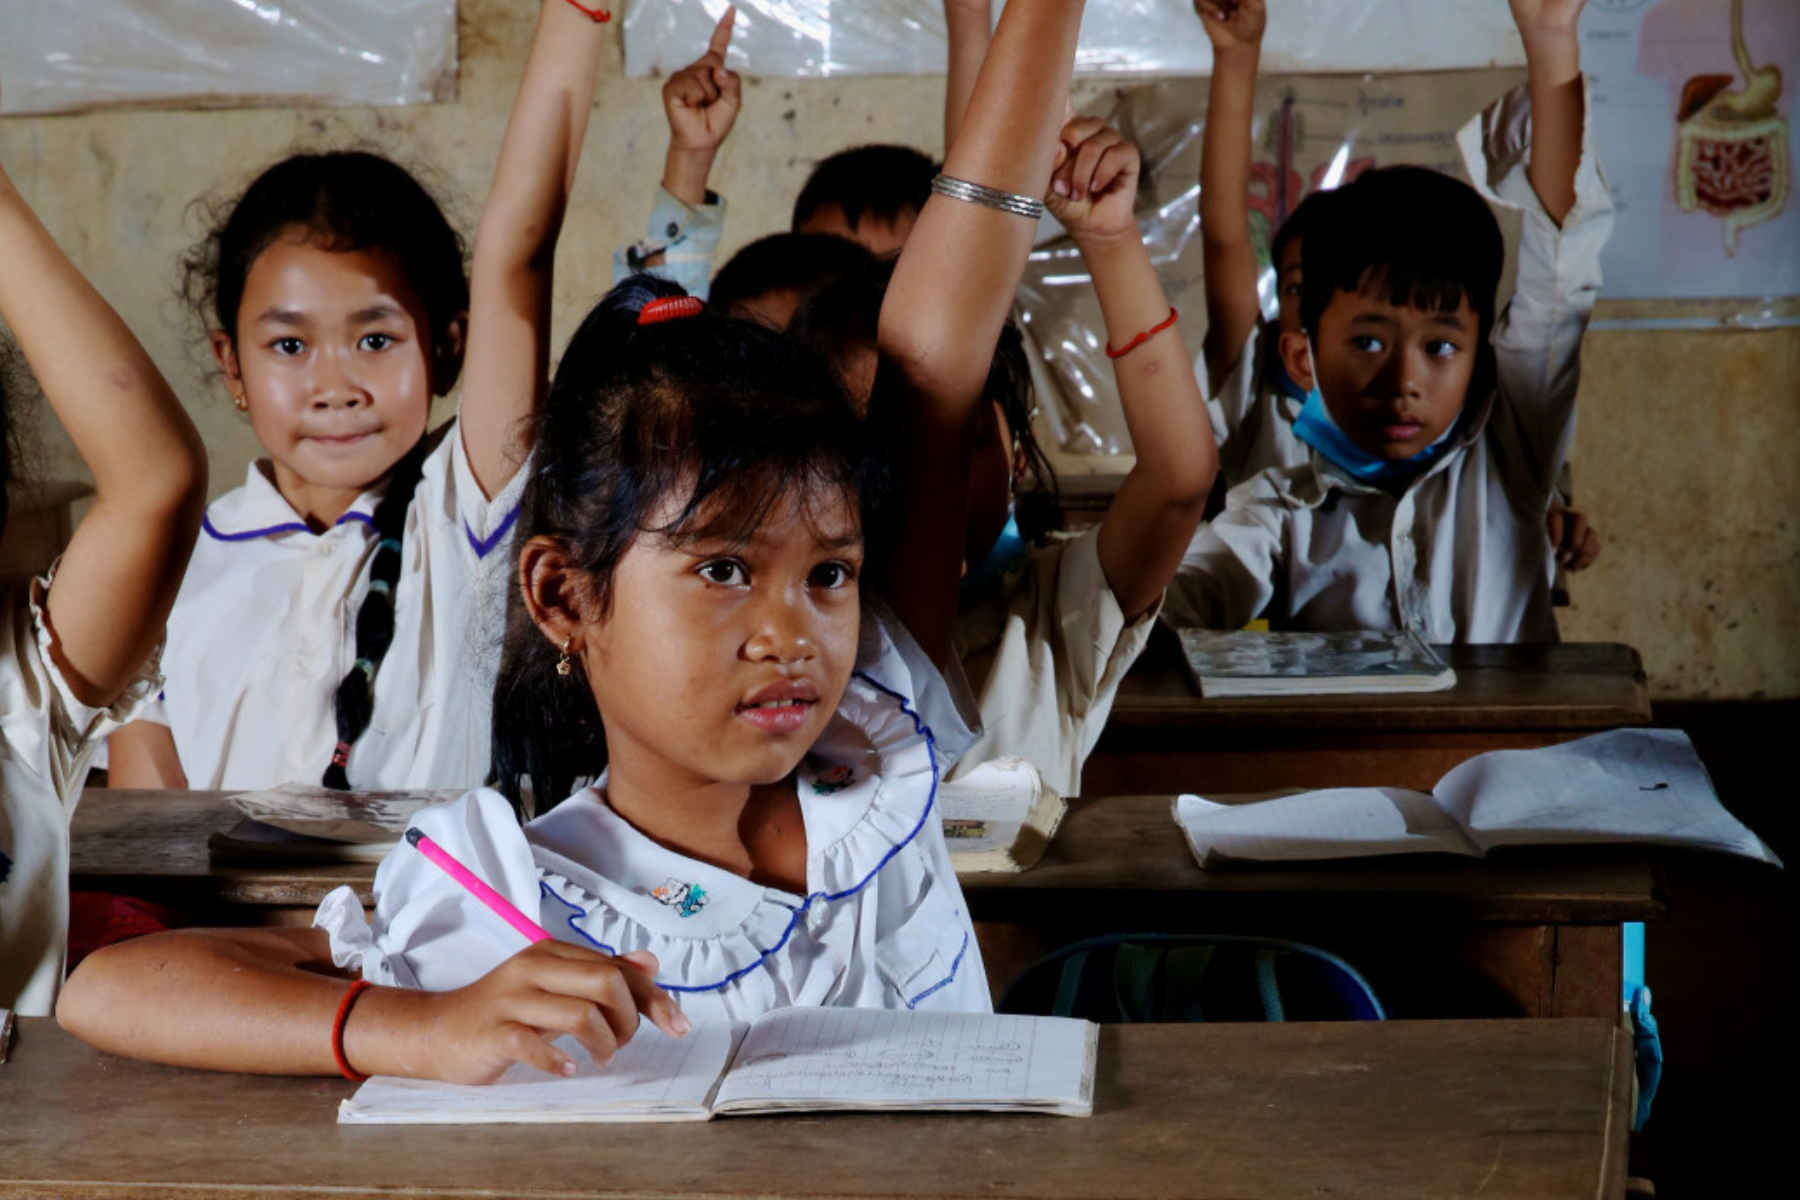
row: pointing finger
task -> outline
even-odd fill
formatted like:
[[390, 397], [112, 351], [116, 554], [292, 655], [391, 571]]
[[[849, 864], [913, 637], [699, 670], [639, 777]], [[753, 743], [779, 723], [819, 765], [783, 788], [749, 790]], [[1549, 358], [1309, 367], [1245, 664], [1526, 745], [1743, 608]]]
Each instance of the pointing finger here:
[[725, 57], [732, 39], [737, 11], [734, 7], [727, 7], [712, 33], [707, 50], [708, 55], [716, 55], [722, 63]]

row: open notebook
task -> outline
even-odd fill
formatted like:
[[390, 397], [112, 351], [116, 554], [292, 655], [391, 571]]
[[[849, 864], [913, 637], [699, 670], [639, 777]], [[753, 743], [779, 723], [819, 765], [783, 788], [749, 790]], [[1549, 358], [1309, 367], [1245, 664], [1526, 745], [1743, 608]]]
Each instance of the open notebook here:
[[1489, 752], [1472, 758], [1445, 774], [1431, 794], [1395, 788], [1345, 788], [1314, 791], [1246, 804], [1224, 805], [1186, 794], [1175, 801], [1175, 817], [1203, 868], [1236, 861], [1291, 861], [1438, 851], [1480, 857], [1496, 846], [1527, 844], [1632, 843], [1685, 847], [1731, 853], [1780, 865], [1778, 859], [1750, 830], [1724, 810], [1686, 734], [1674, 730], [1636, 729], [1610, 732], [1543, 749]]
[[771, 1011], [749, 1024], [698, 1021], [687, 1036], [673, 1039], [646, 1023], [610, 1063], [597, 1067], [570, 1038], [557, 1043], [584, 1066], [573, 1077], [551, 1077], [517, 1064], [492, 1085], [472, 1086], [380, 1077], [369, 1080], [339, 1106], [339, 1123], [534, 1123], [688, 1121], [724, 1114], [822, 1110], [995, 1110], [1090, 1116], [1098, 1028], [1088, 1022], [1057, 1018], [836, 1008], [788, 1008]]

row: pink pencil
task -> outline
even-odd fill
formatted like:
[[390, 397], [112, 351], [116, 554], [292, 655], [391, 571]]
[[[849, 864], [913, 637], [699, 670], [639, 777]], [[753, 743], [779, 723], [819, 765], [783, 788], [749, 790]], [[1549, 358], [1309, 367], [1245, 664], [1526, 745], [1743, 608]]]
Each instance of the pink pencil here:
[[405, 839], [468, 891], [532, 943], [550, 939], [552, 935], [538, 925], [421, 831], [416, 828], [408, 828]]

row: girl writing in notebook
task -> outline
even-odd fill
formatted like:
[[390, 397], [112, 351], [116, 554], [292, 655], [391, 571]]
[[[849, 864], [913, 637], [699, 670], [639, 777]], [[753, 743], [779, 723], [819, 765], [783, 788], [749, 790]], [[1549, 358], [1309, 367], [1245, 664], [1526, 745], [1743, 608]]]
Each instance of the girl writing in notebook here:
[[[487, 1082], [517, 1061], [559, 1073], [576, 1065], [551, 1039], [565, 1032], [602, 1060], [646, 1018], [678, 1034], [693, 1016], [745, 1017], [790, 1004], [987, 1010], [986, 977], [936, 819], [940, 762], [968, 739], [938, 671], [949, 660], [961, 555], [962, 503], [981, 387], [1035, 228], [1024, 216], [1047, 190], [1082, 4], [1051, 0], [1009, 7], [946, 174], [901, 259], [883, 318], [881, 397], [909, 406], [901, 449], [905, 514], [891, 527], [864, 505], [873, 475], [860, 425], [826, 364], [774, 331], [717, 316], [669, 283], [636, 277], [613, 291], [573, 337], [544, 408], [520, 517], [517, 586], [494, 705], [497, 788], [422, 813], [416, 827], [554, 936], [534, 944], [409, 842], [382, 865], [372, 921], [347, 889], [327, 899], [312, 930], [176, 931], [113, 946], [84, 961], [58, 1011], [67, 1027], [98, 1046], [167, 1062], [248, 1071], [380, 1073]], [[884, 575], [899, 621], [864, 606], [865, 528], [893, 539]], [[538, 817], [519, 827], [527, 778]]]
[[[267, 452], [240, 487], [209, 507], [199, 547], [169, 623], [163, 697], [110, 742], [110, 780], [115, 787], [261, 788], [292, 781], [365, 789], [473, 787], [488, 774], [489, 699], [529, 424], [545, 386], [553, 254], [583, 140], [603, 38], [600, 25], [562, 0], [547, 0], [476, 238], [472, 289], [464, 275], [461, 242], [427, 192], [404, 170], [372, 154], [297, 155], [267, 170], [236, 203], [192, 263], [216, 321], [211, 340], [227, 389]], [[457, 420], [428, 434], [431, 399], [450, 390], [460, 372], [464, 382]]]
[[[205, 451], [196, 432], [153, 363], [121, 321], [52, 240], [4, 171], [0, 168], [0, 322], [10, 329], [57, 417], [95, 479], [95, 499], [50, 575], [0, 590], [0, 1006], [38, 1016], [49, 1013], [62, 978], [68, 919], [68, 823], [99, 740], [155, 693], [154, 651], [198, 530], [206, 488]], [[4, 523], [14, 461], [8, 398], [0, 393], [0, 526]], [[10, 402], [22, 409], [21, 387]]]

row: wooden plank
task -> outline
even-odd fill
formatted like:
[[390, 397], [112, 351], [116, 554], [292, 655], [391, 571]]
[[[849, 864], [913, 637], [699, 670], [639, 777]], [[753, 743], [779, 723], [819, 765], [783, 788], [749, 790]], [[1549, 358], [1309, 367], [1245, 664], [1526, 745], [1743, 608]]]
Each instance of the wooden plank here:
[[[1171, 815], [1167, 795], [1076, 801], [1044, 858], [1029, 872], [969, 874], [960, 878], [976, 918], [1013, 919], [1073, 906], [1124, 922], [1114, 928], [1145, 928], [1146, 893], [1157, 893], [1156, 910], [1171, 917], [1198, 914], [1217, 924], [1243, 911], [1276, 921], [1348, 905], [1357, 914], [1394, 910], [1445, 922], [1580, 923], [1657, 920], [1666, 914], [1667, 900], [1652, 862], [1639, 851], [1592, 847], [1507, 851], [1484, 863], [1436, 855], [1206, 871], [1197, 867]], [[224, 907], [311, 907], [337, 886], [350, 885], [368, 903], [374, 871], [371, 865], [215, 867], [207, 857], [206, 838], [234, 818], [222, 794], [88, 790], [74, 817], [71, 853], [72, 885], [82, 889], [122, 891], [168, 902], [201, 914]]]
[[208, 1197], [212, 1200], [434, 1196], [774, 1198], [967, 1197], [1060, 1200], [1184, 1196], [1203, 1200], [1417, 1198], [1478, 1194], [1490, 1200], [1616, 1197], [1623, 1194], [1631, 1047], [1615, 1024], [1592, 1020], [1111, 1027], [1102, 1030], [1094, 1116], [1089, 1119], [993, 1115], [893, 1114], [730, 1118], [703, 1125], [416, 1127], [339, 1127], [335, 1107], [353, 1086], [333, 1079], [271, 1079], [165, 1068], [96, 1053], [42, 1019], [23, 1020], [0, 1092], [0, 1197]]
[[1293, 735], [1325, 731], [1367, 731], [1382, 739], [1399, 732], [1590, 732], [1649, 723], [1651, 710], [1641, 657], [1629, 646], [1604, 643], [1438, 646], [1457, 674], [1457, 684], [1447, 691], [1386, 696], [1356, 695], [1203, 699], [1182, 659], [1176, 635], [1159, 626], [1143, 656], [1123, 680], [1099, 747], [1137, 748], [1132, 735], [1150, 731], [1182, 731], [1206, 740], [1208, 745], [1188, 744], [1186, 749], [1229, 748], [1236, 740], [1221, 735], [1257, 731]]

